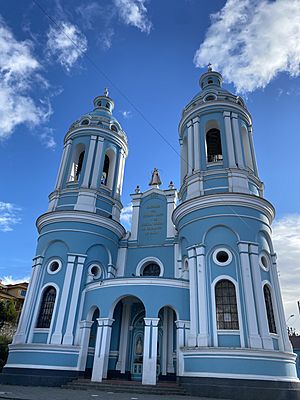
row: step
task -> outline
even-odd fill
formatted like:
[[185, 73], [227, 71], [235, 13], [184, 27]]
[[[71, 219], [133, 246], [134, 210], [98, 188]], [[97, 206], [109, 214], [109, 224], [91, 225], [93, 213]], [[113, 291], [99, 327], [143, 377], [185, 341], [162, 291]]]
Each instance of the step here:
[[163, 382], [164, 383], [159, 382], [158, 385], [143, 385], [139, 382], [129, 381], [115, 381], [93, 382], [89, 380], [85, 379], [77, 379], [67, 384], [62, 386], [64, 388], [78, 390], [96, 390], [113, 392], [138, 393], [147, 394], [145, 393], [164, 395], [185, 395], [187, 394], [184, 388], [180, 387], [176, 383], [172, 384]]

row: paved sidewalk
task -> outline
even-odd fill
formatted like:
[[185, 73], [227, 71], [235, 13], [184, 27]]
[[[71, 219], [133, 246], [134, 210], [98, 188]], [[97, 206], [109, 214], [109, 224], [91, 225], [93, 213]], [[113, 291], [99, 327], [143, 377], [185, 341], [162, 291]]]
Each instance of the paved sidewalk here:
[[[21, 400], [94, 400], [160, 400], [158, 399], [166, 400], [209, 400], [203, 397], [164, 395], [153, 395], [130, 393], [118, 393], [93, 390], [77, 390], [47, 387], [33, 387], [25, 386], [3, 385], [0, 384], [0, 399]], [[213, 400], [215, 399], [208, 399]]]

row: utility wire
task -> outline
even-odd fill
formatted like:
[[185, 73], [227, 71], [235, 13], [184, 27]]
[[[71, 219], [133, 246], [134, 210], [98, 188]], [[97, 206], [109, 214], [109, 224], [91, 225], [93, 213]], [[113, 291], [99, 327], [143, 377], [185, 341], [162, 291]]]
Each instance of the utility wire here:
[[[46, 11], [40, 4], [37, 0], [32, 0], [33, 2], [41, 11], [60, 31], [65, 37], [67, 37], [79, 53], [89, 61], [90, 63], [110, 84], [131, 106], [142, 118], [161, 138], [179, 157], [187, 166], [193, 169], [188, 162], [177, 150], [165, 137], [146, 116], [130, 99], [112, 80], [94, 61], [91, 57], [79, 48], [76, 42], [68, 35], [60, 24], [50, 15]], [[252, 230], [253, 229], [244, 218], [243, 218], [234, 210], [232, 206], [228, 205], [228, 206], [237, 217], [241, 219], [246, 226]]]

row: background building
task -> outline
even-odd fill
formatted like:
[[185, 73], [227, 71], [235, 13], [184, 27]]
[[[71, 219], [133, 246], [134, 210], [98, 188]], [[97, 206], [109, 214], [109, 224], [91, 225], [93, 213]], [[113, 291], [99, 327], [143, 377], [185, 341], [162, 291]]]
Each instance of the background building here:
[[222, 89], [222, 76], [210, 69], [200, 77], [201, 90], [184, 109], [179, 125], [181, 184], [178, 194], [172, 183], [162, 191], [158, 170], [153, 171], [149, 189], [142, 192], [138, 186], [132, 196], [133, 210], [131, 232], [127, 234], [119, 221], [122, 206], [121, 197], [125, 161], [128, 151], [126, 135], [112, 113], [114, 104], [107, 91], [94, 99], [94, 109], [72, 124], [66, 135], [62, 159], [54, 191], [50, 195], [49, 210], [37, 219], [39, 238], [28, 295], [2, 379], [35, 384], [60, 384], [81, 374], [90, 375], [92, 381], [100, 382], [107, 377], [119, 377], [141, 381], [146, 385], [155, 385], [158, 379], [177, 379], [192, 392], [206, 396], [246, 399], [259, 395], [261, 399], [277, 398], [296, 399], [298, 381], [292, 349], [287, 333], [270, 227], [274, 216], [274, 208], [263, 197], [263, 185], [259, 178], [253, 143], [251, 117], [242, 99]]

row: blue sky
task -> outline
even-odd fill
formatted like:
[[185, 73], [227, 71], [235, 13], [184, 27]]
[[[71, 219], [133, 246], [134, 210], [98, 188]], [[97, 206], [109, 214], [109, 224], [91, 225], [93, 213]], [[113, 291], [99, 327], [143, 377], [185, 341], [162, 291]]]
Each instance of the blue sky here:
[[224, 75], [225, 87], [244, 96], [253, 118], [254, 137], [260, 175], [266, 186], [265, 196], [276, 206], [277, 215], [274, 227], [274, 241], [278, 255], [281, 281], [287, 315], [296, 314], [288, 323], [300, 329], [300, 321], [296, 306], [299, 296], [300, 258], [299, 162], [300, 90], [300, 0], [227, 0], [204, 1], [192, 0], [94, 0], [50, 1], [42, 0], [12, 0], [2, 3], [0, 23], [0, 160], [1, 179], [0, 202], [0, 277], [8, 281], [29, 277], [37, 238], [35, 219], [47, 209], [47, 196], [53, 189], [61, 155], [63, 138], [70, 124], [92, 108], [92, 100], [108, 86], [111, 96], [115, 101], [115, 115], [128, 135], [129, 145], [129, 156], [126, 163], [123, 196], [124, 207], [130, 204], [130, 195], [137, 184], [146, 190], [153, 166], [159, 169], [164, 189], [172, 179], [179, 187], [179, 156], [158, 136], [146, 119], [178, 150], [178, 124], [183, 107], [199, 91], [198, 78], [209, 62]]

